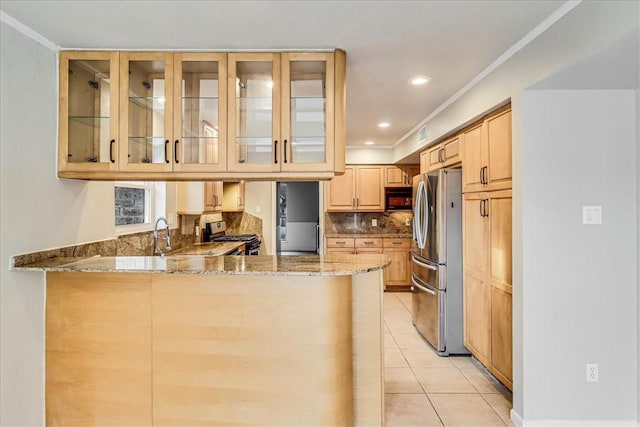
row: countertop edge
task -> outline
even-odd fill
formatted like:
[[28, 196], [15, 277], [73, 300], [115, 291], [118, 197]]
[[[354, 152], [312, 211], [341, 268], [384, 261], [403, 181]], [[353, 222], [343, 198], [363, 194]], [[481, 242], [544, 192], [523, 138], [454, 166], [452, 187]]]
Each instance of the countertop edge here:
[[[321, 276], [362, 274], [386, 268], [391, 264], [390, 256], [383, 254], [336, 254], [334, 255], [297, 256], [226, 256], [182, 255], [159, 257], [103, 257], [51, 259], [36, 263], [12, 268], [12, 271], [29, 271], [83, 273], [112, 273], [116, 274], [129, 273], [193, 275], [246, 275], [279, 276]], [[166, 266], [159, 268], [152, 265], [141, 267], [115, 267], [119, 260], [122, 264], [131, 263], [151, 263], [162, 261], [169, 263], [193, 263], [197, 266], [178, 267]], [[226, 267], [225, 258], [229, 258], [229, 263], [233, 268], [242, 259], [241, 263], [243, 270], [219, 269], [221, 265]], [[260, 262], [273, 267], [274, 262], [283, 269], [271, 269], [263, 267]], [[215, 269], [205, 267], [207, 261], [219, 267]], [[282, 261], [283, 265], [279, 265], [278, 260]]]

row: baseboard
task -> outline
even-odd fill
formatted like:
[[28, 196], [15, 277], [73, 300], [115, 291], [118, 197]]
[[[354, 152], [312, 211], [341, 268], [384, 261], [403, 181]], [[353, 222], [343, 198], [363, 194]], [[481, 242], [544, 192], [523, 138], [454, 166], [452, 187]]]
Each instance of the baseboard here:
[[531, 421], [523, 420], [521, 416], [511, 408], [510, 415], [511, 421], [518, 427], [638, 427], [640, 424], [635, 420], [537, 420]]

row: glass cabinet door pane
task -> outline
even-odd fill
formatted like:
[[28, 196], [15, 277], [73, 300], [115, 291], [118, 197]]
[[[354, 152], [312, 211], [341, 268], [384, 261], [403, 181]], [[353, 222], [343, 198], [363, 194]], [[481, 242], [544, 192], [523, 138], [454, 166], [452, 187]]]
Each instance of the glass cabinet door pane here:
[[110, 141], [112, 137], [110, 133], [110, 60], [70, 60], [68, 74], [68, 162], [73, 163], [91, 162], [96, 163], [105, 163], [110, 162]]
[[128, 163], [165, 163], [165, 141], [167, 137], [165, 133], [165, 79], [164, 75], [165, 67], [164, 61], [134, 61], [129, 62], [128, 113]]
[[236, 67], [236, 86], [235, 90], [236, 102], [236, 139], [235, 143], [236, 156], [238, 163], [266, 164], [273, 163], [274, 156], [272, 136], [273, 102], [273, 85], [272, 62], [268, 61], [238, 61]]
[[326, 139], [325, 135], [326, 121], [326, 61], [292, 61], [290, 65], [290, 112], [291, 162], [298, 163], [324, 163]]
[[219, 80], [218, 69], [219, 65], [217, 61], [183, 61], [182, 66], [182, 125], [181, 129], [182, 157], [178, 161], [188, 164], [215, 164], [219, 162], [219, 140], [218, 136], [219, 124], [219, 113], [218, 109], [219, 101]]

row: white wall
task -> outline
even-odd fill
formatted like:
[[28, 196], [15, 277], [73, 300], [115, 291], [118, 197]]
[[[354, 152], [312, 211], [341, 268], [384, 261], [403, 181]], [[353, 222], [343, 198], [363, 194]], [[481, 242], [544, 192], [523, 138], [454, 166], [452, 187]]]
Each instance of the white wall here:
[[[1, 194], [0, 215], [0, 350], [0, 425], [42, 425], [44, 418], [44, 300], [45, 292], [44, 273], [9, 272], [9, 260], [13, 255], [115, 237], [114, 198], [114, 184], [110, 182], [91, 182], [56, 179], [57, 140], [57, 53], [35, 42], [1, 21], [0, 26], [0, 85], [1, 107], [0, 138], [0, 190]], [[175, 184], [168, 183], [166, 189], [168, 211], [175, 213]]]
[[1, 98], [0, 153], [1, 224], [0, 255], [0, 346], [2, 353], [0, 360], [0, 425], [42, 425], [44, 418], [44, 273], [9, 272], [9, 260], [11, 255], [88, 241], [114, 237], [114, 211], [103, 207], [113, 205], [113, 184], [107, 183], [57, 180], [56, 175], [57, 105], [57, 74], [56, 53], [38, 44], [3, 23], [0, 27]]
[[[523, 100], [522, 142], [524, 162], [522, 172], [522, 225], [523, 277], [522, 281], [523, 341], [524, 412], [527, 423], [539, 420], [581, 420], [634, 421], [637, 415], [637, 213], [636, 111], [634, 90], [602, 91], [557, 91], [526, 91]], [[603, 225], [582, 225], [582, 209], [584, 205], [602, 205]], [[599, 383], [586, 383], [586, 363], [599, 363], [600, 379]]]

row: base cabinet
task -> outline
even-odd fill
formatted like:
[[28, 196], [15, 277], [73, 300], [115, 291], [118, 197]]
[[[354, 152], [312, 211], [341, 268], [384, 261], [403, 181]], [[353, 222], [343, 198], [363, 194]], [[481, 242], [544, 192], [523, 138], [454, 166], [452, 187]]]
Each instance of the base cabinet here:
[[384, 270], [384, 283], [386, 291], [405, 291], [410, 289], [410, 282], [411, 266], [410, 257], [411, 239], [407, 238], [383, 238], [383, 253], [387, 254], [391, 259], [391, 265]]
[[464, 194], [463, 213], [463, 227], [464, 239], [463, 266], [464, 344], [483, 365], [511, 390], [512, 384], [512, 265], [511, 257], [512, 249], [512, 232], [511, 228], [512, 212], [512, 190]]

